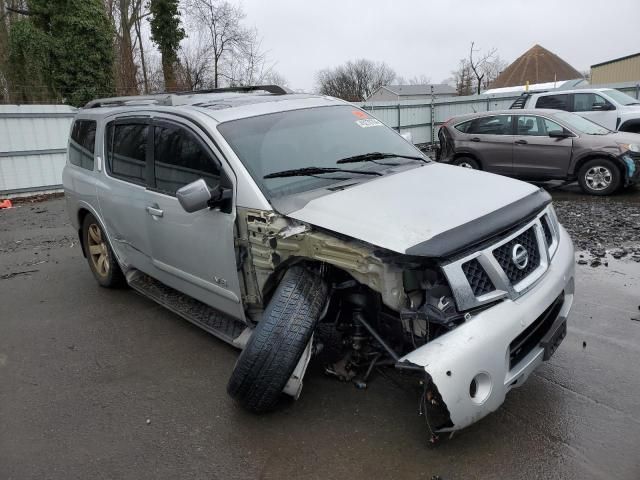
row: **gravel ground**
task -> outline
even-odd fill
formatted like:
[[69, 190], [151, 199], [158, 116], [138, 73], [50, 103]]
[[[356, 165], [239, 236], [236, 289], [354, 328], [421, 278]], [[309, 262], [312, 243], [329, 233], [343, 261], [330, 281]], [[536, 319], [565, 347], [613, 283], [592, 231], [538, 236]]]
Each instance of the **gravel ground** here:
[[604, 265], [610, 256], [616, 259], [627, 258], [640, 263], [640, 191], [635, 188], [614, 196], [605, 198], [584, 196], [576, 194], [571, 190], [564, 190], [557, 192], [553, 192], [555, 208], [560, 221], [570, 234], [579, 253], [578, 263], [596, 266]]

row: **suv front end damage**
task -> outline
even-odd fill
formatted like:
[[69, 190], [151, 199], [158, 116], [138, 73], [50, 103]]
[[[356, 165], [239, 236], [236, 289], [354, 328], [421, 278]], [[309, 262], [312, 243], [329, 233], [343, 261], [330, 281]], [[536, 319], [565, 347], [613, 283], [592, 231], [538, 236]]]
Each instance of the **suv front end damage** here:
[[[509, 390], [522, 384], [536, 367], [549, 358], [566, 334], [566, 319], [573, 301], [574, 285], [573, 245], [567, 233], [558, 223], [552, 207], [548, 205], [531, 219], [492, 239], [451, 258], [441, 259], [398, 254], [271, 212], [239, 209], [237, 243], [239, 267], [243, 274], [244, 299], [255, 322], [259, 322], [262, 309], [282, 272], [296, 263], [320, 265], [317, 269], [330, 285], [330, 297], [321, 321], [310, 343], [310, 351], [325, 362], [325, 372], [364, 389], [377, 368], [390, 367], [414, 384], [421, 399], [420, 413], [424, 414], [432, 434], [463, 429], [498, 408]], [[299, 396], [304, 369], [297, 369], [295, 394]], [[527, 259], [523, 260], [521, 248], [526, 249]]]

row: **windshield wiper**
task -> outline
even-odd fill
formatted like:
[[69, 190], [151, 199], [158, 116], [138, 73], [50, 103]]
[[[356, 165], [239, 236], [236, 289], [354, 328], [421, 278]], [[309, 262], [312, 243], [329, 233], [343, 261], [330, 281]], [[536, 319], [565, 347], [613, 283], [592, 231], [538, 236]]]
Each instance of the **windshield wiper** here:
[[330, 167], [306, 167], [302, 168], [281, 171], [268, 174], [263, 177], [264, 179], [300, 176], [309, 176], [327, 173], [346, 173], [381, 176], [382, 173], [374, 171], [353, 170]]
[[360, 162], [374, 161], [378, 160], [394, 158], [399, 158], [422, 161], [428, 164], [429, 160], [421, 156], [417, 156], [397, 154], [391, 153], [371, 152], [366, 154], [357, 155], [337, 160], [337, 164], [353, 163]]

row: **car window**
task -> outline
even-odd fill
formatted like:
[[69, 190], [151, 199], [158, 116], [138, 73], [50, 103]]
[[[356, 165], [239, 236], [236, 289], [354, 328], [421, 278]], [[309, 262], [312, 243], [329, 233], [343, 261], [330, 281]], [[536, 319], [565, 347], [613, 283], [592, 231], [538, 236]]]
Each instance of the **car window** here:
[[535, 116], [519, 116], [517, 123], [517, 135], [522, 135], [539, 136], [546, 135], [546, 132], [544, 130], [544, 124], [541, 117]]
[[545, 134], [549, 135], [549, 132], [554, 131], [559, 131], [563, 132], [565, 131], [564, 127], [563, 127], [557, 123], [545, 118], [542, 118], [545, 131]]
[[154, 127], [154, 160], [155, 182], [156, 189], [162, 192], [174, 195], [176, 191], [183, 186], [202, 178], [211, 189], [219, 185], [220, 175], [219, 163], [193, 133], [179, 126], [163, 125]]
[[535, 107], [538, 108], [543, 108], [565, 110], [569, 110], [569, 94], [559, 94], [557, 95], [552, 95], [542, 96], [538, 98]]
[[609, 109], [612, 105], [603, 97], [594, 93], [576, 93], [574, 96], [574, 112], [581, 112], [603, 110]]
[[464, 132], [462, 133], [467, 133], [467, 131], [472, 122], [473, 121], [468, 121], [455, 125], [455, 128], [459, 131]]
[[467, 129], [466, 133], [473, 134], [509, 135], [513, 132], [511, 130], [512, 116], [508, 115], [497, 115], [495, 116], [490, 116], [477, 118], [471, 121], [471, 125]]
[[69, 147], [69, 161], [73, 164], [92, 171], [94, 167], [94, 157], [96, 129], [97, 123], [91, 120], [76, 120], [73, 125], [71, 135]]
[[146, 149], [149, 125], [139, 123], [133, 123], [129, 124], [121, 123], [110, 123], [107, 129], [107, 168], [110, 175], [123, 180], [138, 184], [145, 184], [146, 157]]

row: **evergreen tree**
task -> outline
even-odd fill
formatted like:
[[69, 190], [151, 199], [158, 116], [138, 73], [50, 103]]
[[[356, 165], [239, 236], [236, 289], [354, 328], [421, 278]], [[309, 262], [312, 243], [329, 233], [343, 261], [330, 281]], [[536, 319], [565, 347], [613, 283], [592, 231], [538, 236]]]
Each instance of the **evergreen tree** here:
[[13, 90], [18, 92], [17, 102], [62, 100], [69, 104], [79, 106], [92, 98], [113, 94], [113, 30], [104, 10], [102, 0], [29, 0], [25, 18], [14, 25], [9, 32], [9, 71]]
[[153, 41], [158, 47], [162, 56], [162, 67], [166, 91], [174, 91], [178, 89], [176, 78], [176, 69], [178, 62], [178, 55], [177, 55], [181, 40], [186, 37], [184, 29], [180, 25], [180, 13], [178, 9], [178, 0], [151, 0], [149, 5], [151, 30], [151, 37]]

